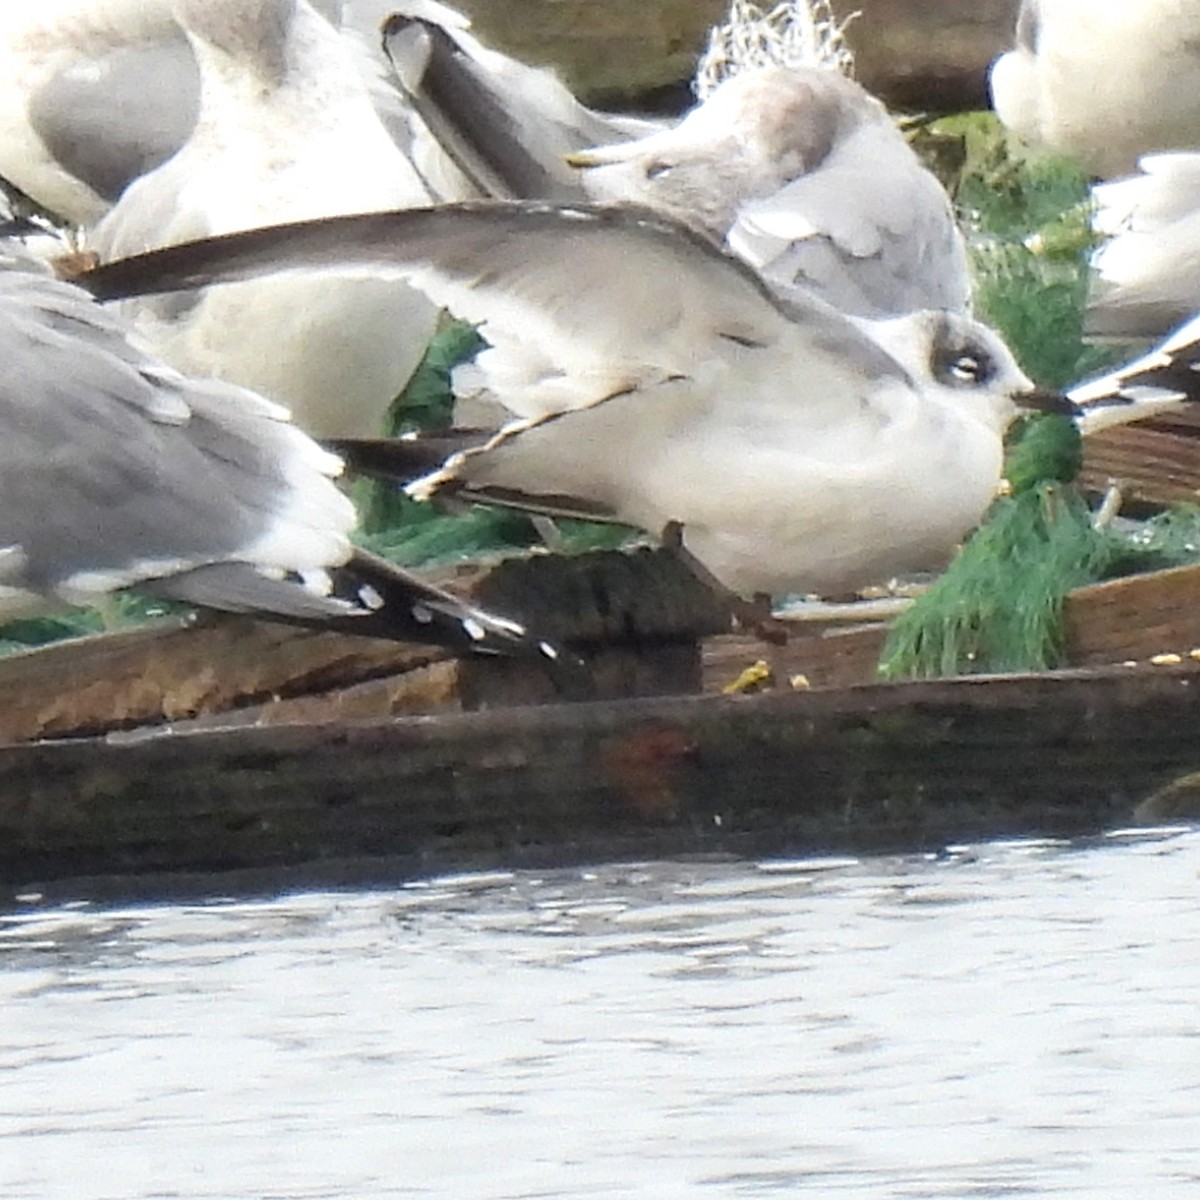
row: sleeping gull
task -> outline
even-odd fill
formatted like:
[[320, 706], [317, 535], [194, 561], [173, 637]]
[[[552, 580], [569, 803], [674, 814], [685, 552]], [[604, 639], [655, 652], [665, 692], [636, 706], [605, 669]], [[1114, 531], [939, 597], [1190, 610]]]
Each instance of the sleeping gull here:
[[825, 67], [763, 66], [738, 71], [724, 80], [674, 128], [573, 155], [570, 162], [585, 169], [584, 184], [591, 198], [638, 203], [690, 224], [727, 245], [777, 287], [807, 289], [851, 315], [882, 317], [931, 308], [967, 312], [972, 292], [965, 248], [948, 196], [936, 178], [924, 168], [881, 104], [851, 79]]
[[1106, 178], [1130, 173], [1141, 155], [1152, 151], [1192, 147], [1200, 141], [1200, 0], [1021, 0], [1014, 48], [996, 61], [991, 72], [992, 102], [1002, 122], [1023, 139], [1073, 155], [1090, 172]]
[[[851, 65], [841, 30], [823, 0], [787, 0], [764, 13], [745, 0], [735, 0], [727, 23], [714, 29], [696, 79], [702, 102], [674, 127], [598, 114], [581, 106], [552, 75], [523, 66], [479, 44], [452, 11], [424, 0], [409, 0], [385, 25], [385, 42], [413, 106], [466, 180], [461, 186], [443, 185], [441, 198], [587, 199], [641, 204], [693, 225], [728, 245], [778, 287], [802, 286], [855, 315], [887, 316], [929, 307], [967, 311], [970, 297], [968, 262], [949, 199], [936, 179], [924, 169], [879, 102], [841, 73]], [[585, 171], [574, 176], [564, 171], [563, 159]]]
[[681, 526], [683, 547], [725, 586], [738, 593], [838, 592], [943, 562], [989, 506], [1002, 476], [1002, 435], [1020, 402], [1043, 403], [996, 334], [960, 313], [924, 312], [883, 322], [856, 321], [802, 292], [780, 299], [749, 267], [683, 226], [625, 207], [484, 203], [326, 220], [240, 234], [104, 267], [84, 281], [99, 296], [201, 284], [294, 267], [360, 268], [409, 278], [457, 315], [480, 326], [490, 344], [473, 369], [514, 418], [482, 447], [458, 455], [420, 488], [543, 511], [612, 519], [657, 532]]
[[352, 505], [334, 483], [342, 464], [293, 426], [278, 406], [234, 384], [187, 378], [150, 353], [124, 325], [75, 286], [51, 278], [42, 264], [16, 243], [0, 243], [0, 431], [4, 462], [0, 474], [0, 619], [10, 620], [62, 604], [93, 605], [111, 591], [133, 585], [157, 596], [307, 625], [472, 650], [553, 655], [515, 623], [491, 615], [374, 557], [352, 549], [348, 536], [356, 518]]
[[[91, 246], [106, 260], [194, 238], [293, 219], [392, 208], [427, 202], [428, 196], [411, 165], [379, 122], [344, 42], [305, 0], [176, 0], [174, 13], [186, 31], [203, 77], [200, 118], [190, 139], [172, 159], [133, 183], [94, 231]], [[213, 289], [182, 304], [176, 300], [140, 302], [134, 314], [139, 327], [169, 362], [186, 372], [230, 379], [288, 405], [300, 427], [320, 436], [379, 433], [385, 412], [420, 360], [437, 321], [437, 308], [418, 292], [373, 280], [293, 277]]]
[[1200, 152], [1181, 152], [1144, 156], [1139, 174], [1093, 187], [1094, 229], [1109, 238], [1096, 252], [1084, 332], [1097, 338], [1136, 339], [1160, 337], [1200, 310]]

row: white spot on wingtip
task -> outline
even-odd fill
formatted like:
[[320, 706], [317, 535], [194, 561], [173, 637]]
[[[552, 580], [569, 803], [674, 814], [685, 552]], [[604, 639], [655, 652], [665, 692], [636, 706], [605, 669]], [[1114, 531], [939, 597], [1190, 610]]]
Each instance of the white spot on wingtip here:
[[380, 611], [384, 606], [384, 599], [380, 592], [370, 584], [362, 584], [358, 590], [358, 596], [363, 606], [372, 611]]

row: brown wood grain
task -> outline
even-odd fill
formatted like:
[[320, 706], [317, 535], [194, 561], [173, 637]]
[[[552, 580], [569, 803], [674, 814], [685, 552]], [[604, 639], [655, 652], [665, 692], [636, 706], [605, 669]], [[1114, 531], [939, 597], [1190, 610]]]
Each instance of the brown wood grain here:
[[[624, 104], [664, 88], [675, 88], [675, 104], [687, 104], [686, 87], [712, 24], [725, 18], [725, 0], [463, 0], [461, 7], [472, 15], [477, 33], [491, 44], [527, 61], [554, 66], [582, 97], [594, 103]], [[985, 76], [988, 64], [1012, 42], [1016, 4], [1010, 0], [835, 0], [834, 9], [840, 20], [858, 12], [846, 35], [856, 54], [858, 81], [895, 107], [942, 112], [987, 107]], [[770, 0], [763, 0], [762, 9], [771, 9]]]
[[290, 871], [395, 881], [427, 872], [707, 853], [783, 856], [833, 849], [936, 848], [949, 841], [1029, 834], [1080, 835], [1128, 821], [1139, 804], [1200, 770], [1200, 663], [1176, 668], [1122, 668], [723, 697], [657, 698], [360, 722], [167, 732], [0, 748], [0, 883], [22, 892], [73, 876], [75, 891], [95, 896], [97, 876], [120, 876], [114, 887], [167, 888], [157, 873], [190, 871], [208, 891], [236, 889], [225, 872], [256, 872], [257, 886], [280, 886]]
[[1200, 430], [1188, 414], [1176, 422], [1143, 422], [1102, 431], [1084, 439], [1084, 469], [1080, 480], [1085, 486], [1102, 492], [1112, 481], [1119, 485], [1127, 502], [1139, 502], [1163, 506], [1200, 502]]

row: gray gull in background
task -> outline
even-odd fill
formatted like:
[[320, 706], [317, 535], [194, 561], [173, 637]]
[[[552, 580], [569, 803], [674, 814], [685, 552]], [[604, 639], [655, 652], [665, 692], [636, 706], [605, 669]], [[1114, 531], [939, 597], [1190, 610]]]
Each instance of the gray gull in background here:
[[455, 188], [452, 171], [439, 173], [441, 198], [580, 199], [635, 203], [684, 221], [731, 247], [776, 286], [808, 288], [838, 307], [857, 315], [886, 316], [927, 308], [967, 310], [971, 284], [965, 248], [946, 192], [918, 160], [879, 102], [841, 73], [851, 66], [842, 31], [823, 0], [788, 0], [765, 13], [743, 0], [735, 0], [728, 22], [714, 29], [696, 76], [702, 102], [675, 126], [606, 116], [586, 109], [549, 72], [532, 70], [480, 45], [453, 13], [426, 0], [411, 0], [385, 25], [385, 40], [403, 90], [465, 181]]
[[970, 305], [971, 283], [965, 246], [946, 192], [913, 152], [882, 105], [855, 82], [826, 67], [761, 66], [732, 73], [674, 128], [573, 155], [570, 162], [584, 169], [584, 186], [593, 199], [639, 203], [689, 224], [727, 245], [775, 287], [806, 289], [852, 315], [879, 317], [932, 308], [965, 312]]
[[445, 645], [453, 649], [554, 656], [515, 623], [486, 613], [350, 545], [355, 510], [334, 482], [342, 463], [295, 428], [280, 407], [244, 389], [218, 381], [186, 378], [146, 350], [118, 319], [75, 286], [50, 278], [44, 265], [16, 243], [0, 243], [0, 498], [0, 620], [10, 620], [62, 605], [93, 605], [113, 590], [133, 586], [161, 597], [322, 628]]
[[[240, 234], [102, 268], [84, 281], [100, 297], [250, 276], [275, 269], [360, 266], [376, 277], [391, 269], [482, 330], [490, 345], [473, 366], [477, 379], [512, 416], [508, 424], [479, 447], [455, 456], [417, 490], [625, 522], [653, 532], [681, 526], [683, 547], [725, 586], [738, 593], [838, 592], [944, 562], [989, 506], [1002, 476], [1002, 437], [1020, 402], [1043, 403], [996, 334], [960, 313], [924, 312], [883, 322], [855, 321], [802, 292], [780, 299], [749, 267], [684, 227], [632, 208], [485, 203], [326, 220]], [[393, 442], [400, 463], [415, 443]]]
[[[429, 201], [415, 170], [381, 125], [343, 39], [303, 0], [175, 0], [174, 13], [187, 32], [202, 78], [201, 112], [193, 134], [176, 156], [132, 184], [93, 232], [90, 244], [103, 261], [190, 239], [294, 219], [403, 207]], [[315, 435], [348, 435], [379, 433], [387, 409], [421, 359], [438, 317], [436, 307], [415, 291], [367, 279], [304, 278], [297, 276], [211, 290], [184, 302], [151, 299], [130, 307], [141, 332], [181, 371], [230, 379], [288, 405], [299, 425]]]
[[1075, 157], [1089, 172], [1107, 178], [1130, 173], [1143, 153], [1200, 146], [1200, 0], [1023, 0], [1017, 17], [1015, 47], [996, 61], [991, 72], [992, 103], [1005, 126], [1032, 144], [1043, 144]]

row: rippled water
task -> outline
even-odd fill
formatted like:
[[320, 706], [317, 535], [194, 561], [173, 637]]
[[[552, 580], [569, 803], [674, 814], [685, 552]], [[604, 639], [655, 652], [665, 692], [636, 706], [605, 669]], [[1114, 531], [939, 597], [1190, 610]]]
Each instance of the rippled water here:
[[109, 908], [79, 905], [16, 912], [0, 921], [0, 1197], [7, 1198], [274, 1197], [776, 1197], [1197, 1197], [1200, 1182], [1200, 833], [1178, 831], [1110, 838], [1085, 846], [1039, 843], [979, 846], [936, 858], [765, 864], [658, 864], [442, 879], [389, 892], [309, 893], [266, 901]]

